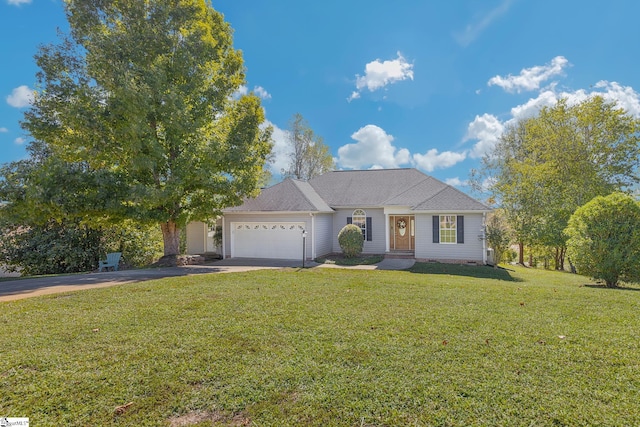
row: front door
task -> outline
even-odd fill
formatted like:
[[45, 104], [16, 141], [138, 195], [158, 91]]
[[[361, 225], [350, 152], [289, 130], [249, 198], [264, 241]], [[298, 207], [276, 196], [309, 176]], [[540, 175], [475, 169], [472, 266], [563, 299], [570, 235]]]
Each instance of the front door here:
[[415, 218], [411, 215], [392, 215], [390, 218], [390, 249], [398, 251], [410, 251], [414, 250], [415, 238]]

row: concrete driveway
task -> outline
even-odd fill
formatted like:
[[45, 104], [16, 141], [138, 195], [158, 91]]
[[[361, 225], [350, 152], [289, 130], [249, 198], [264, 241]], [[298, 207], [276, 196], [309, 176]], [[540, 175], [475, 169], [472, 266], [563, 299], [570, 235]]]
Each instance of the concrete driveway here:
[[[121, 284], [171, 277], [176, 277], [203, 274], [240, 272], [265, 269], [298, 268], [302, 267], [302, 260], [244, 259], [239, 258], [222, 260], [202, 265], [162, 268], [156, 268], [133, 270], [123, 270], [115, 272], [109, 272], [37, 277], [35, 278], [0, 281], [0, 302], [15, 300], [42, 295], [86, 289], [106, 287]], [[407, 259], [385, 259], [378, 264], [346, 267], [328, 264], [320, 264], [310, 261], [305, 261], [305, 267], [312, 268], [337, 268], [378, 270], [399, 270], [410, 268], [415, 260]]]
[[106, 287], [121, 284], [171, 277], [178, 277], [198, 274], [225, 273], [248, 271], [262, 269], [274, 269], [299, 266], [300, 262], [295, 266], [293, 262], [285, 263], [278, 263], [281, 265], [252, 265], [248, 263], [239, 263], [235, 265], [220, 262], [204, 265], [132, 270], [123, 270], [115, 272], [90, 273], [54, 276], [47, 276], [25, 279], [8, 280], [0, 282], [0, 301], [8, 301], [49, 294], [86, 289]]

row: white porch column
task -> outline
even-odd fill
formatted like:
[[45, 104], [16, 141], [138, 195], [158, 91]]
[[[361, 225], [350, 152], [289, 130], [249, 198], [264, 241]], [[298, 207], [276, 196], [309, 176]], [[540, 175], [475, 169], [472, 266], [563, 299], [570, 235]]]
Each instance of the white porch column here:
[[486, 212], [483, 212], [482, 228], [482, 232], [483, 260], [483, 265], [487, 265], [487, 251], [486, 230]]
[[310, 214], [311, 218], [311, 236], [312, 244], [311, 259], [314, 260], [316, 259], [316, 233], [315, 220], [315, 216], [313, 213]]
[[222, 216], [222, 220], [221, 224], [222, 228], [222, 258], [225, 259], [226, 259], [226, 240], [225, 236], [226, 236], [225, 222], [225, 218], [226, 217]]
[[390, 242], [389, 237], [390, 233], [389, 224], [389, 214], [385, 213], [385, 228], [384, 226], [385, 232], [385, 252], [389, 253], [390, 249]]

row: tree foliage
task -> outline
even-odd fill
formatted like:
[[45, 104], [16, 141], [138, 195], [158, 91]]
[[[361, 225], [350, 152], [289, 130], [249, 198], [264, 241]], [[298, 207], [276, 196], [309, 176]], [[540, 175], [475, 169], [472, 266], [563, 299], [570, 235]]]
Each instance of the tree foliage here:
[[596, 279], [604, 281], [608, 287], [617, 287], [619, 281], [634, 282], [640, 282], [640, 203], [630, 196], [620, 193], [614, 193], [606, 197], [598, 196], [578, 209], [570, 218], [565, 232], [568, 237], [567, 243], [569, 256], [580, 274], [588, 275]]
[[555, 106], [543, 108], [537, 116], [521, 120], [507, 128], [492, 152], [483, 158], [481, 170], [474, 173], [475, 183], [490, 179], [492, 196], [504, 210], [510, 226], [514, 232], [515, 238], [520, 244], [553, 247], [556, 252], [556, 268], [563, 268], [566, 240], [563, 232], [572, 213], [594, 197], [628, 189], [639, 182], [638, 169], [640, 150], [640, 121], [623, 110], [599, 97], [593, 97], [575, 105], [569, 105], [567, 100], [560, 100]]
[[330, 152], [329, 147], [323, 143], [323, 139], [315, 134], [301, 114], [296, 113], [290, 121], [287, 138], [291, 149], [289, 166], [287, 170], [282, 171], [285, 177], [290, 177], [302, 180], [309, 180], [316, 176], [335, 169], [335, 164]]
[[109, 171], [93, 169], [87, 162], [81, 161], [72, 162], [66, 161], [55, 155], [46, 143], [33, 141], [27, 146], [28, 158], [0, 166], [0, 199], [6, 203], [0, 210], [0, 219], [5, 225], [28, 226], [42, 226], [53, 220], [59, 223], [89, 223], [98, 226], [108, 223], [104, 212], [118, 207], [119, 201], [126, 188], [119, 174]]
[[364, 239], [361, 228], [353, 224], [346, 224], [340, 231], [338, 235], [338, 241], [344, 255], [349, 258], [358, 256], [362, 253], [364, 241]]
[[38, 68], [38, 88], [32, 108], [26, 113], [23, 125], [37, 141], [43, 141], [58, 159], [80, 165], [100, 179], [96, 191], [109, 191], [110, 197], [96, 207], [100, 215], [160, 224], [163, 233], [165, 256], [178, 253], [179, 231], [189, 220], [210, 220], [224, 207], [240, 203], [244, 196], [255, 194], [265, 161], [271, 149], [270, 130], [259, 130], [265, 116], [256, 95], [233, 96], [245, 79], [241, 53], [233, 48], [230, 25], [204, 0], [155, 1], [133, 0], [67, 0], [66, 10], [71, 32], [57, 44], [42, 47], [36, 57]]
[[124, 262], [132, 266], [141, 266], [151, 263], [161, 252], [161, 234], [159, 230], [132, 220], [107, 220], [102, 213], [114, 200], [118, 200], [117, 193], [121, 187], [115, 179], [117, 175], [92, 170], [85, 162], [66, 162], [53, 154], [44, 143], [31, 142], [28, 147], [29, 158], [0, 166], [0, 200], [4, 201], [0, 207], [0, 263], [15, 271], [30, 275], [90, 271], [96, 268], [100, 257], [104, 258], [107, 252], [118, 251], [123, 253]]

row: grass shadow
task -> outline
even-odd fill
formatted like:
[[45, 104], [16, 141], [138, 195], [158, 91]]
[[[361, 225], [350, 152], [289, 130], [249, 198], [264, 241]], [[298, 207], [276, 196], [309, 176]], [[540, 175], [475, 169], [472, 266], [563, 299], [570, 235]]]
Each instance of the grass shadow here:
[[640, 291], [640, 288], [636, 287], [627, 287], [623, 286], [613, 287], [607, 287], [606, 285], [602, 284], [584, 284], [583, 287], [599, 289], [605, 290], [620, 291]]
[[496, 268], [489, 266], [481, 266], [456, 264], [421, 262], [417, 262], [407, 271], [420, 274], [436, 274], [460, 276], [507, 281], [516, 282], [521, 282], [524, 280], [512, 276], [507, 269], [500, 267]]

